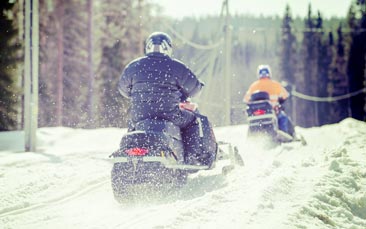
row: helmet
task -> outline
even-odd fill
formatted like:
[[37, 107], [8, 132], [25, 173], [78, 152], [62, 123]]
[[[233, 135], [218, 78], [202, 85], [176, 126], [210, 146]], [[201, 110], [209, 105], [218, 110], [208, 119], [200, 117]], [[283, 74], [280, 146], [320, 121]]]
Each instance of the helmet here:
[[153, 53], [161, 53], [170, 57], [172, 56], [172, 40], [169, 35], [163, 32], [155, 32], [151, 34], [150, 35], [146, 41], [145, 52], [146, 54]]
[[267, 65], [259, 65], [257, 69], [258, 77], [259, 79], [264, 78], [271, 78], [271, 70], [269, 66]]

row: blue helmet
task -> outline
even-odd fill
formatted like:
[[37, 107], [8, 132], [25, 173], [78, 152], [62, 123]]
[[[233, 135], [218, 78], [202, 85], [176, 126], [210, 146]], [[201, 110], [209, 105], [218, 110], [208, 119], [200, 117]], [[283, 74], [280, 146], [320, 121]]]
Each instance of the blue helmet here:
[[263, 78], [271, 78], [272, 74], [271, 76], [271, 70], [269, 66], [270, 65], [259, 65], [257, 69], [258, 78], [260, 79]]
[[160, 53], [166, 55], [170, 57], [172, 56], [172, 40], [169, 35], [163, 32], [155, 32], [151, 34], [150, 34], [146, 41], [145, 52], [146, 54], [153, 53]]

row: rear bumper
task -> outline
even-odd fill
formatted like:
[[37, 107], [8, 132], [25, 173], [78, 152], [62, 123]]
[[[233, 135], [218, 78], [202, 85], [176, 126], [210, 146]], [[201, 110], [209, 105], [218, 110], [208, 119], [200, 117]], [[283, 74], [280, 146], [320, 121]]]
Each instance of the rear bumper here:
[[116, 157], [112, 158], [112, 162], [115, 163], [131, 163], [135, 164], [140, 163], [145, 163], [143, 162], [150, 163], [155, 162], [159, 163], [165, 168], [171, 169], [190, 170], [195, 170], [199, 169], [200, 170], [209, 168], [208, 166], [200, 165], [190, 165], [178, 163], [177, 162], [173, 157], [150, 156], [136, 157], [124, 157], [120, 156], [122, 157]]
[[263, 115], [257, 116], [252, 116], [248, 117], [249, 125], [250, 127], [255, 126], [272, 125], [276, 125], [277, 119], [275, 115], [273, 114], [267, 114]]

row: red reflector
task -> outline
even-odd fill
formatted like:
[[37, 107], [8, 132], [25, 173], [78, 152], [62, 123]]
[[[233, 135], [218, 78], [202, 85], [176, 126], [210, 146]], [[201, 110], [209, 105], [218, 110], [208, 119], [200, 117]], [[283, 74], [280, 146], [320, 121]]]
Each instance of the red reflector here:
[[262, 115], [266, 113], [266, 111], [261, 109], [257, 109], [259, 110], [255, 110], [253, 113], [255, 116], [260, 115]]
[[147, 154], [148, 153], [148, 149], [140, 148], [133, 148], [125, 150], [125, 153], [131, 156], [143, 156]]

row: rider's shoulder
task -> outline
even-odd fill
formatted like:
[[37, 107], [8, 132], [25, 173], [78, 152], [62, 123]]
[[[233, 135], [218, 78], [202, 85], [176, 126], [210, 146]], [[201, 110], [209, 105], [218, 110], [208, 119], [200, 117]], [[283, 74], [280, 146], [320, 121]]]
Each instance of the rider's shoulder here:
[[272, 81], [273, 83], [277, 85], [282, 87], [282, 85], [279, 81], [273, 80]]
[[142, 56], [144, 57], [139, 57], [129, 62], [126, 66], [126, 68], [129, 68], [136, 65], [140, 64], [141, 61], [147, 58], [146, 56]]
[[180, 60], [173, 58], [171, 58], [172, 62], [177, 66], [184, 67], [184, 68], [188, 68], [188, 66]]

